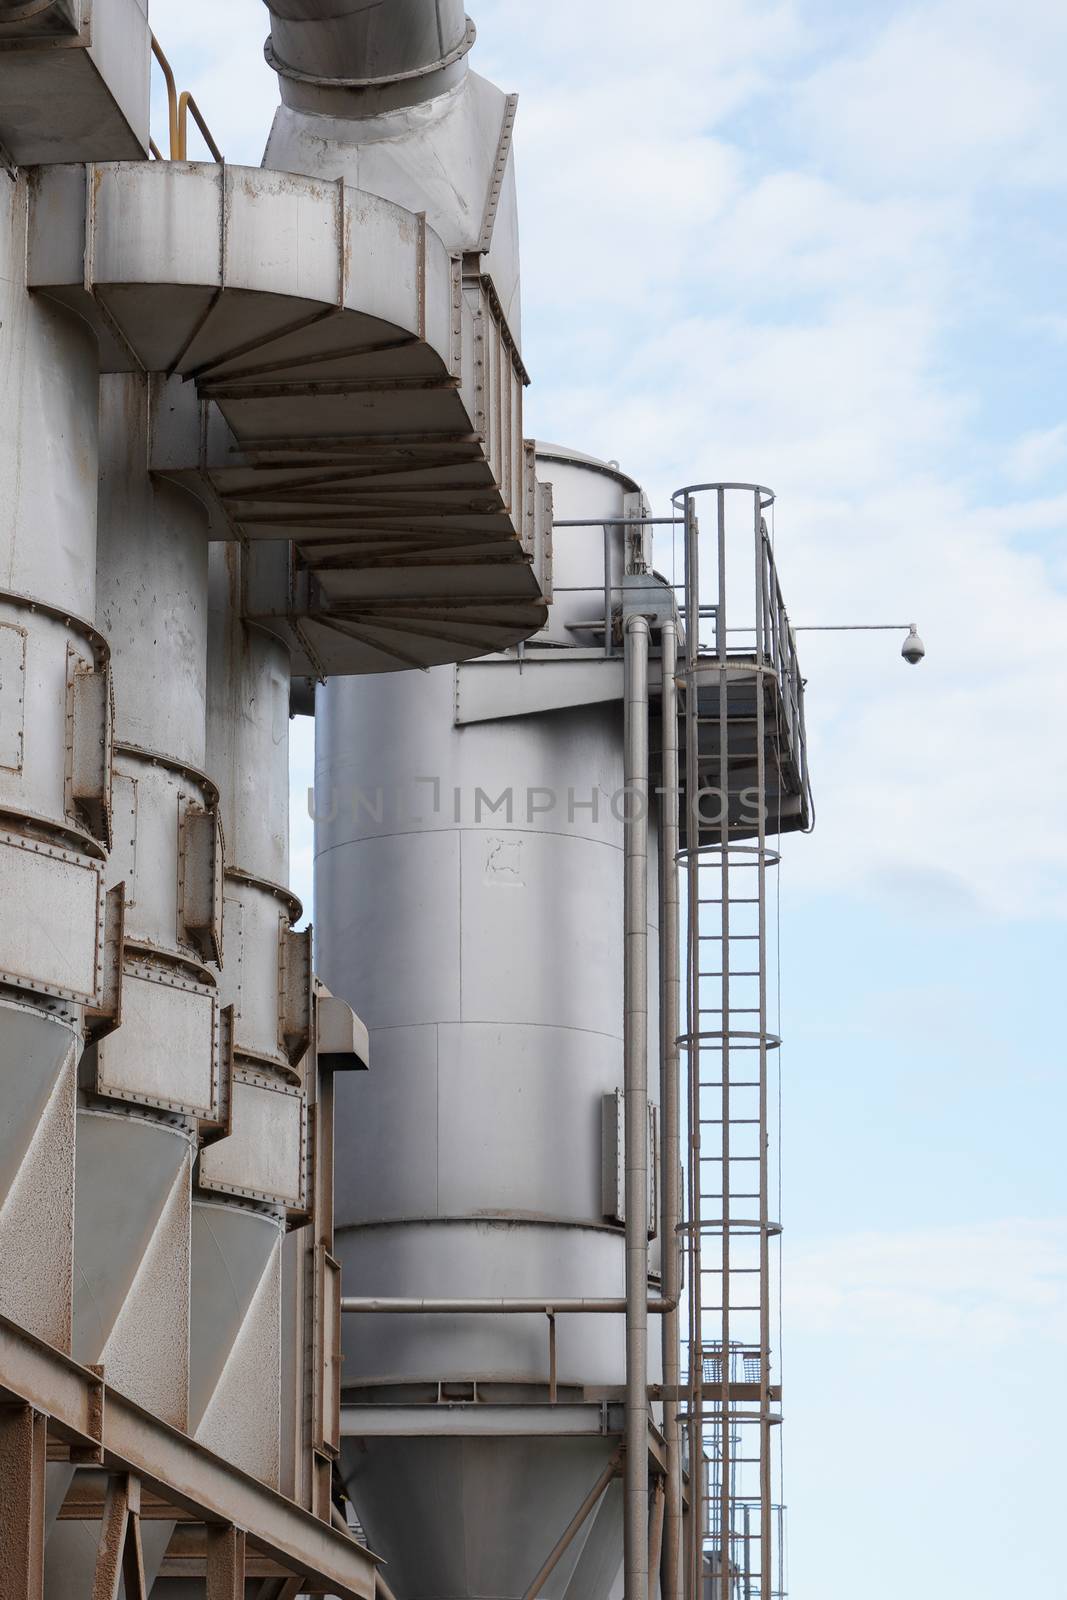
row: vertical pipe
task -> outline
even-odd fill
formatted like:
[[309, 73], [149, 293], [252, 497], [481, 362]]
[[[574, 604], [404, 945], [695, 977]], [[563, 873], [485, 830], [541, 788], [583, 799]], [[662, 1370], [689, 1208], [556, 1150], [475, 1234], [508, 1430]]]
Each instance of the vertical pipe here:
[[662, 1367], [664, 1390], [669, 1395], [664, 1412], [667, 1469], [661, 1580], [663, 1600], [679, 1600], [681, 1541], [681, 1449], [679, 1413], [680, 1355], [678, 1301], [681, 1287], [679, 1224], [680, 1219], [679, 1078], [679, 845], [679, 774], [677, 666], [677, 623], [674, 619], [663, 623], [661, 631], [662, 709], [662, 805], [660, 819], [660, 1097], [662, 1136], [663, 1297], [677, 1308], [661, 1317]]
[[612, 563], [611, 537], [612, 525], [606, 522], [603, 526], [603, 552], [604, 574], [603, 610], [604, 618], [604, 652], [607, 657], [613, 655], [612, 640]]
[[626, 1432], [624, 1543], [625, 1600], [647, 1600], [648, 1574], [647, 1303], [648, 1281], [647, 895], [648, 847], [648, 620], [635, 614], [625, 620], [625, 704], [624, 957], [625, 1158]]
[[657, 1588], [662, 1555], [664, 1531], [666, 1491], [664, 1478], [660, 1477], [656, 1479], [649, 1511], [649, 1547], [648, 1600], [656, 1600]]

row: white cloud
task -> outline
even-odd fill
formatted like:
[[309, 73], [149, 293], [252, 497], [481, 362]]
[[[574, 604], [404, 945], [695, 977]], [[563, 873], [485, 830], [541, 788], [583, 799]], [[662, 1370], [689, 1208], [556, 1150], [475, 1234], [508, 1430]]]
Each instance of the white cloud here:
[[1023, 436], [1009, 451], [1009, 467], [1014, 477], [1022, 483], [1030, 483], [1041, 478], [1067, 461], [1067, 423], [1061, 423], [1049, 429], [1034, 431]]
[[[694, 477], [760, 478], [778, 489], [778, 551], [786, 597], [796, 622], [918, 621], [929, 650], [919, 670], [905, 669], [888, 634], [803, 636], [819, 830], [790, 849], [790, 875], [801, 885], [903, 892], [1007, 915], [1067, 911], [1067, 851], [1048, 820], [1067, 811], [1067, 756], [1049, 733], [1067, 693], [1059, 641], [1067, 635], [1067, 572], [1054, 544], [1067, 526], [1067, 496], [1026, 494], [1067, 458], [1067, 424], [974, 442], [985, 396], [963, 357], [945, 367], [946, 336], [985, 338], [979, 279], [994, 277], [1001, 333], [1055, 321], [1060, 310], [1012, 300], [1012, 232], [1002, 234], [1000, 266], [975, 252], [995, 227], [995, 196], [1005, 184], [1062, 182], [1067, 153], [1058, 95], [1067, 56], [1067, 12], [1046, 0], [1022, 0], [1009, 11], [991, 0], [877, 8], [828, 24], [810, 4], [675, 0], [659, 8], [585, 0], [471, 2], [481, 34], [474, 65], [523, 93], [518, 127], [531, 430], [620, 460], [658, 496]], [[260, 51], [268, 17], [257, 0], [226, 8], [153, 0], [153, 21], [229, 152], [248, 160], [258, 156], [277, 95]], [[989, 503], [989, 475], [1017, 484], [1018, 499]]]
[[933, 4], [887, 8], [884, 28], [873, 30], [860, 47], [826, 63], [798, 88], [796, 110], [828, 165], [866, 187], [902, 185], [912, 192], [922, 188], [979, 189], [990, 182], [1063, 184], [1066, 146], [1060, 88], [1067, 35], [1067, 17], [1057, 0], [1020, 0], [1009, 8], [995, 1], [942, 0]]
[[1021, 1343], [1059, 1345], [1067, 1333], [1067, 1221], [1003, 1220], [976, 1225], [884, 1233], [861, 1233], [835, 1238], [786, 1255], [784, 1303], [787, 1328], [799, 1336], [826, 1334], [840, 1341], [861, 1343], [871, 1360], [881, 1348], [928, 1346], [966, 1348], [969, 1361]]

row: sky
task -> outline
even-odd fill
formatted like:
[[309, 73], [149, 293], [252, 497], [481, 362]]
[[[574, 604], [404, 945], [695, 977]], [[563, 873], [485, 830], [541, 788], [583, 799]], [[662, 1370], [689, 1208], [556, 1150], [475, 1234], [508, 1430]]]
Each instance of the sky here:
[[[1067, 1110], [1060, 1011], [1067, 905], [1067, 669], [1067, 303], [1066, 299], [1067, 9], [1057, 0], [779, 0], [536, 0], [469, 0], [479, 31], [474, 67], [521, 97], [516, 135], [523, 241], [526, 431], [621, 461], [663, 510], [672, 487], [699, 479], [758, 479], [777, 490], [775, 548], [795, 624], [917, 621], [929, 654], [918, 670], [903, 665], [893, 633], [802, 634], [817, 825], [813, 836], [787, 840], [781, 872], [785, 1456], [792, 1600], [896, 1600], [897, 1595], [1067, 1594], [1059, 1537], [1067, 1318], [1067, 1207], [1061, 1150]], [[152, 0], [152, 24], [230, 161], [258, 162], [278, 91], [260, 53], [268, 21], [260, 0]], [[309, 728], [294, 724], [294, 877], [310, 900]]]

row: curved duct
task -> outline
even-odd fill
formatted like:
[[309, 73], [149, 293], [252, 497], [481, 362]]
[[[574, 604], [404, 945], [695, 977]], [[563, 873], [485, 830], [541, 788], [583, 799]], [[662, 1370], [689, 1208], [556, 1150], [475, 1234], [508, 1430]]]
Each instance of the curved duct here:
[[476, 29], [458, 0], [267, 0], [273, 24], [264, 53], [279, 77], [280, 101], [262, 163], [276, 170], [342, 181], [422, 214], [451, 255], [462, 260], [465, 283], [489, 282], [516, 347], [521, 347], [518, 220], [512, 138], [517, 99], [467, 67]]
[[307, 95], [321, 89], [348, 89], [376, 97], [377, 106], [410, 104], [448, 88], [466, 72], [466, 57], [474, 38], [474, 28], [465, 17], [462, 0], [310, 0], [266, 0], [271, 14], [271, 32], [264, 48], [268, 62], [279, 74], [284, 102], [313, 109]]

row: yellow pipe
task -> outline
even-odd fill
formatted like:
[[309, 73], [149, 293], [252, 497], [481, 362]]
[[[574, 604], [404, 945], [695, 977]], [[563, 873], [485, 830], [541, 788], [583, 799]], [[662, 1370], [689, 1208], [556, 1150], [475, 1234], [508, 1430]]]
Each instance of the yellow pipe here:
[[178, 101], [175, 78], [171, 66], [153, 33], [150, 38], [152, 51], [160, 65], [166, 82], [168, 102], [169, 146], [170, 159], [176, 159], [179, 145], [179, 128]]

